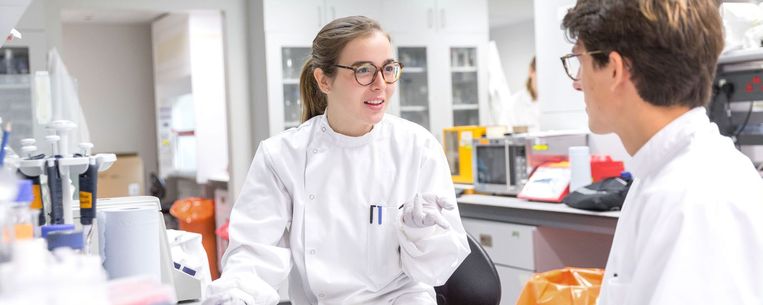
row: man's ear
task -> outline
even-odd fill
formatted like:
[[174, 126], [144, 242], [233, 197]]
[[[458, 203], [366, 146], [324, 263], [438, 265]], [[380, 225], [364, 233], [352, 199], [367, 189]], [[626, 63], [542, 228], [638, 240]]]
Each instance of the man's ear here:
[[630, 79], [630, 72], [628, 64], [626, 60], [616, 51], [609, 52], [609, 61], [608, 65], [611, 70], [612, 84], [611, 89], [615, 89], [616, 87], [624, 84], [626, 80]]
[[313, 76], [315, 79], [320, 89], [324, 94], [328, 94], [331, 90], [332, 89], [331, 84], [331, 78], [327, 76], [321, 68], [315, 68], [313, 72]]

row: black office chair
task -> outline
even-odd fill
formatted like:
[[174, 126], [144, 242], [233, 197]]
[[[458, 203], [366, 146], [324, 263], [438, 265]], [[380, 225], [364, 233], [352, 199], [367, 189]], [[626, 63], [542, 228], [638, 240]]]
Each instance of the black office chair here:
[[480, 244], [471, 236], [467, 233], [467, 237], [471, 252], [462, 263], [455, 271], [444, 285], [435, 288], [438, 305], [496, 305], [500, 303], [501, 295], [501, 286], [499, 277], [492, 261]]

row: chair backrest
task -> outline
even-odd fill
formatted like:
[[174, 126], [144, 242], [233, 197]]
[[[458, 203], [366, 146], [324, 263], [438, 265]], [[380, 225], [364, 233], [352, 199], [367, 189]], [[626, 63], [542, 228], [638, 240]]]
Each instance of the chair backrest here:
[[501, 286], [499, 277], [492, 261], [486, 252], [474, 238], [467, 234], [468, 243], [472, 251], [455, 271], [444, 285], [435, 288], [438, 305], [499, 305], [501, 296]]

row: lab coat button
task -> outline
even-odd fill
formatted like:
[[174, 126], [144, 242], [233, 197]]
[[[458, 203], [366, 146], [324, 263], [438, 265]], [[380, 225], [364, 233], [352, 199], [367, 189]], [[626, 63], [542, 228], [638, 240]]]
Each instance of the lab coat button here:
[[323, 293], [321, 293], [317, 296], [320, 298], [325, 298], [325, 294]]
[[314, 200], [315, 199], [315, 195], [313, 194], [311, 194], [308, 196], [310, 200]]
[[315, 255], [316, 254], [316, 250], [313, 249], [308, 252], [312, 255]]
[[321, 131], [324, 132], [326, 131], [326, 127], [324, 126], [325, 127], [321, 127]]
[[318, 149], [313, 149], [312, 152], [314, 153], [318, 153]]

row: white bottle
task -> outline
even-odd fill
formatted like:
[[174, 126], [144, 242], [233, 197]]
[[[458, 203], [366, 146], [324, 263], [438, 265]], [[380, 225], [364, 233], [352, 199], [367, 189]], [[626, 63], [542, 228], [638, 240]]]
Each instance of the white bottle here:
[[590, 162], [590, 156], [589, 147], [585, 146], [574, 146], [569, 148], [570, 176], [570, 193], [573, 192], [579, 188], [586, 186], [592, 183], [592, 178]]

